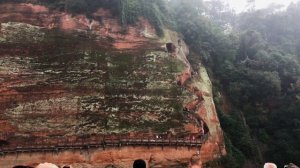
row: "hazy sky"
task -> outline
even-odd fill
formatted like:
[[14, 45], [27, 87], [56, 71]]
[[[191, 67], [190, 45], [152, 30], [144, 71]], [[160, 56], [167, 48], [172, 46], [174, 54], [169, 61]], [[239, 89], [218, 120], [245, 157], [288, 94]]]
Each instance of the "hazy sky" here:
[[[255, 0], [255, 5], [256, 9], [260, 9], [268, 7], [269, 5], [273, 3], [278, 4], [284, 5], [285, 7], [289, 5], [292, 2], [296, 2], [300, 0]], [[230, 6], [238, 12], [240, 12], [246, 10], [247, 6], [247, 0], [223, 0], [228, 2]]]

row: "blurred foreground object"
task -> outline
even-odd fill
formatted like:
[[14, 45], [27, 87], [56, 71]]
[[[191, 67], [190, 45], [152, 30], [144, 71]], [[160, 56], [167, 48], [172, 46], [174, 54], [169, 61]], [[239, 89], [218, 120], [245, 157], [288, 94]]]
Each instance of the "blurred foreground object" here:
[[57, 168], [59, 167], [55, 165], [50, 163], [42, 163], [44, 164], [40, 164], [35, 168]]
[[276, 164], [272, 163], [265, 163], [264, 166], [264, 168], [277, 168]]
[[299, 168], [299, 167], [292, 163], [288, 163], [290, 164], [283, 166], [286, 168]]

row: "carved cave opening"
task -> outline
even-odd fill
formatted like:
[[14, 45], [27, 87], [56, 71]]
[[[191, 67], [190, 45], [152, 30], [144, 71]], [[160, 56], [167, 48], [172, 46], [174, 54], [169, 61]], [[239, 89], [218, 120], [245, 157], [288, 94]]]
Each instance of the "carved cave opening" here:
[[146, 168], [146, 162], [144, 160], [140, 159], [136, 160], [135, 160], [133, 164], [133, 168]]
[[172, 53], [176, 51], [176, 46], [172, 43], [166, 43], [166, 46], [167, 52]]

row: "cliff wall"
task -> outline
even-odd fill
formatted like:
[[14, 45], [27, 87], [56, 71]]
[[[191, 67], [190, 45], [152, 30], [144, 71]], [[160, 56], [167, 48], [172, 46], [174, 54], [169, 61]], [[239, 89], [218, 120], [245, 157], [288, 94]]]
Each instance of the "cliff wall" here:
[[[125, 147], [113, 149], [88, 151], [84, 150], [66, 151], [54, 153], [11, 154], [0, 158], [0, 166], [9, 168], [18, 165], [31, 165], [41, 162], [52, 162], [60, 165], [67, 164], [77, 167], [83, 167], [87, 165], [95, 167], [104, 167], [110, 164], [122, 167], [130, 167], [135, 159], [144, 159], [150, 167], [169, 167], [188, 166], [191, 158], [195, 158], [195, 154], [199, 156], [197, 163], [204, 162], [218, 158], [225, 153], [222, 133], [213, 102], [209, 78], [203, 65], [196, 70], [192, 70], [187, 60], [188, 48], [175, 32], [165, 29], [165, 36], [161, 38], [156, 36], [154, 28], [142, 17], [135, 26], [129, 26], [127, 34], [123, 34], [117, 18], [111, 15], [108, 10], [100, 9], [94, 13], [94, 18], [101, 17], [101, 20], [89, 19], [82, 15], [72, 15], [64, 12], [52, 11], [43, 6], [28, 4], [0, 4], [0, 20], [1, 24], [0, 37], [0, 134], [3, 141], [7, 142], [8, 146], [33, 146], [41, 141], [49, 143], [64, 141], [75, 142], [83, 139], [87, 141], [99, 135], [112, 136], [123, 136], [133, 138], [149, 137], [160, 138], [166, 136], [187, 139], [193, 139], [208, 133], [208, 138], [200, 149], [195, 149], [167, 147], [163, 149], [155, 147]], [[176, 48], [175, 52], [169, 53], [164, 50], [166, 43], [172, 43]]]

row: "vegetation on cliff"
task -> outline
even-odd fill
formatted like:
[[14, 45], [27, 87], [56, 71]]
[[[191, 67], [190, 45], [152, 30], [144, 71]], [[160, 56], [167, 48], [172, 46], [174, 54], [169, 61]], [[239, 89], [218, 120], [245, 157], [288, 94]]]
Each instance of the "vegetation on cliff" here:
[[[31, 0], [0, 0], [0, 2], [20, 3], [21, 2], [39, 4], [48, 6], [50, 9], [69, 12], [73, 14], [85, 14], [89, 18], [93, 18], [92, 14], [100, 8], [105, 8], [110, 9], [115, 16], [119, 17], [121, 25], [123, 26], [123, 32], [126, 33], [128, 25], [137, 23], [139, 17], [142, 16], [149, 20], [150, 23], [155, 27], [156, 31], [159, 36], [163, 35], [163, 27], [167, 25], [171, 25], [170, 20], [166, 18], [169, 17], [166, 6], [166, 1], [162, 0], [37, 0], [39, 1]], [[96, 18], [101, 19], [102, 18]]]
[[[60, 132], [64, 132], [63, 136], [74, 135], [90, 135], [94, 133], [103, 134], [138, 132], [147, 131], [151, 128], [154, 132], [163, 133], [173, 129], [184, 129], [184, 125], [188, 120], [182, 110], [183, 101], [190, 96], [187, 92], [183, 92], [174, 79], [182, 70], [184, 66], [180, 61], [170, 58], [168, 54], [162, 51], [149, 51], [141, 48], [140, 54], [132, 53], [122, 53], [109, 51], [105, 48], [101, 48], [88, 34], [78, 32], [69, 34], [59, 31], [45, 31], [26, 24], [8, 23], [2, 25], [0, 39], [2, 45], [22, 48], [38, 43], [38, 47], [33, 50], [26, 49], [27, 53], [16, 55], [8, 51], [3, 53], [10, 55], [1, 59], [2, 70], [15, 68], [18, 72], [24, 70], [38, 74], [33, 81], [40, 81], [29, 85], [24, 81], [21, 85], [11, 86], [21, 94], [32, 94], [48, 87], [64, 87], [70, 96], [59, 98], [49, 98], [34, 101], [33, 96], [27, 98], [26, 102], [20, 103], [16, 100], [15, 105], [9, 108], [4, 116], [9, 118], [10, 122], [17, 125], [20, 132], [28, 133], [41, 132], [47, 133], [56, 130]], [[58, 121], [66, 115], [67, 111], [74, 111], [76, 115], [68, 116], [64, 122]], [[55, 117], [51, 116], [58, 111], [60, 115]], [[50, 121], [58, 122], [55, 127]], [[81, 93], [82, 89], [88, 93]], [[54, 109], [54, 105], [60, 107]]]

